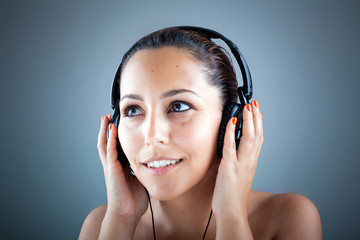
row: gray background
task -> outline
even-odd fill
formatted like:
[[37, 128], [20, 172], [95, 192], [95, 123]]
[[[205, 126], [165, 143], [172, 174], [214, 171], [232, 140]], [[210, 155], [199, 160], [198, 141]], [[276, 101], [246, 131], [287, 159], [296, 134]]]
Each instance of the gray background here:
[[324, 239], [353, 239], [360, 234], [359, 209], [360, 196], [358, 171], [359, 167], [359, 116], [358, 105], [359, 75], [360, 9], [357, 1], [196, 1], [127, 1], [2, 1], [0, 18], [1, 34], [1, 156], [1, 239], [76, 239], [85, 218], [92, 209], [106, 202], [106, 192], [101, 163], [96, 149], [97, 137], [101, 115], [110, 113], [110, 92], [113, 77], [123, 54], [139, 38], [155, 30], [175, 25], [196, 25], [215, 29], [234, 41], [240, 48], [249, 65], [254, 81], [254, 99], [258, 99], [264, 118], [264, 142], [253, 185], [254, 190], [267, 191], [275, 193], [292, 192], [303, 194], [315, 203], [321, 215]]

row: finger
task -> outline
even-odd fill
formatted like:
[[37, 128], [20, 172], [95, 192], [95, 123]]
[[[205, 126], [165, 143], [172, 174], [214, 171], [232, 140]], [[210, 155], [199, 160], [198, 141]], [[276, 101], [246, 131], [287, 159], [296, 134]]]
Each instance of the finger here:
[[234, 117], [230, 119], [227, 124], [224, 138], [223, 155], [223, 159], [225, 159], [225, 161], [235, 160], [236, 162], [236, 152], [235, 133], [235, 128], [237, 120], [237, 119], [238, 118]]
[[107, 164], [110, 165], [116, 164], [119, 162], [117, 158], [118, 158], [117, 147], [116, 149], [117, 133], [117, 129], [115, 125], [111, 123], [109, 126], [109, 137], [107, 145]]
[[255, 132], [256, 143], [257, 147], [259, 153], [263, 142], [263, 126], [262, 115], [259, 108], [259, 104], [257, 100], [254, 100], [252, 103], [254, 125], [255, 131]]
[[243, 109], [243, 117], [242, 132], [242, 136], [237, 152], [237, 156], [238, 160], [244, 159], [248, 159], [252, 154], [254, 148], [255, 142], [255, 132], [254, 123], [253, 119], [252, 108], [250, 104], [247, 104]]
[[106, 115], [102, 116], [100, 130], [98, 136], [98, 141], [97, 146], [99, 154], [99, 156], [104, 167], [106, 164], [106, 158], [107, 152], [106, 148], [107, 142], [106, 134], [107, 128], [109, 121], [109, 119]]

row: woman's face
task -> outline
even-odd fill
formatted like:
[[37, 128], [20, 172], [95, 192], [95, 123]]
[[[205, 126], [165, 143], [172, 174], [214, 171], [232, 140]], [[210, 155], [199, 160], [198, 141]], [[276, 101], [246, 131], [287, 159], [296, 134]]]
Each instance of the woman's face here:
[[184, 50], [173, 47], [164, 47], [159, 49], [141, 50], [131, 57], [122, 73], [120, 90], [121, 94], [120, 108], [121, 116], [118, 131], [119, 140], [137, 178], [147, 189], [152, 196], [160, 200], [168, 200], [181, 195], [193, 187], [203, 179], [213, 162], [217, 160], [217, 140], [222, 111], [219, 89], [208, 84], [202, 65]]

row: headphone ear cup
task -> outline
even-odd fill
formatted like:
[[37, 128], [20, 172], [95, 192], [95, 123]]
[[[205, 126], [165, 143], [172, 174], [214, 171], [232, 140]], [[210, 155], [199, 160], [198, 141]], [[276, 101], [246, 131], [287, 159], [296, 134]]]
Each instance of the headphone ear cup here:
[[226, 129], [227, 124], [232, 117], [236, 117], [237, 118], [237, 122], [236, 126], [235, 133], [236, 148], [238, 148], [241, 136], [242, 136], [242, 114], [243, 106], [237, 103], [233, 103], [226, 105], [223, 110], [223, 113], [219, 129], [218, 142], [218, 157], [222, 157], [223, 148]]

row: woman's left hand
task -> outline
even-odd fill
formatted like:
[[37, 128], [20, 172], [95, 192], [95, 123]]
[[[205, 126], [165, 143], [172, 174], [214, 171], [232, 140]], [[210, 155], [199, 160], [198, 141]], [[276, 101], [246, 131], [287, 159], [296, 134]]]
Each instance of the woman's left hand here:
[[240, 216], [247, 220], [247, 213], [248, 201], [254, 176], [256, 170], [257, 162], [263, 142], [263, 132], [262, 115], [260, 112], [258, 103], [255, 99], [251, 104], [247, 104], [243, 110], [243, 114], [242, 137], [238, 149], [236, 149], [236, 146], [234, 134], [236, 121], [235, 118], [230, 119], [227, 125], [224, 139], [223, 154], [218, 170], [216, 182], [212, 204], [212, 208], [217, 219], [223, 217]]

